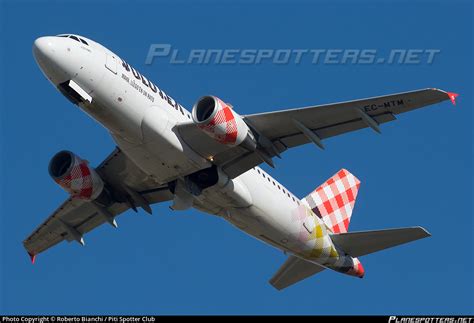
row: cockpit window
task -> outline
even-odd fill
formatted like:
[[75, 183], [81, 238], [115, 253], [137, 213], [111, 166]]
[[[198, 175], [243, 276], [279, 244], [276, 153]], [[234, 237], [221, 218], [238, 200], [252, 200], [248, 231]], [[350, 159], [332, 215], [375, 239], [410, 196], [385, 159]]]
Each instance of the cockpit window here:
[[59, 37], [70, 38], [74, 40], [82, 43], [86, 45], [90, 45], [85, 40], [79, 37], [73, 35], [67, 34], [60, 34], [55, 37]]

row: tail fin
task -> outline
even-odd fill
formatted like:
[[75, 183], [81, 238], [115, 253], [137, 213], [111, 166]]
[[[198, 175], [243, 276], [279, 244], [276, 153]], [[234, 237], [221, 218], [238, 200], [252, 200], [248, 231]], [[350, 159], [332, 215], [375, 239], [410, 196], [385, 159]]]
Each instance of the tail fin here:
[[421, 227], [413, 227], [409, 228], [404, 228], [369, 231], [354, 232], [331, 235], [331, 239], [337, 247], [341, 248], [344, 252], [353, 257], [357, 257], [372, 253], [416, 240], [431, 236], [430, 233]]
[[303, 199], [303, 203], [308, 205], [317, 216], [321, 218], [329, 229], [334, 233], [344, 233], [348, 231], [350, 220], [360, 184], [360, 182], [355, 176], [345, 169], [342, 169], [310, 194]]

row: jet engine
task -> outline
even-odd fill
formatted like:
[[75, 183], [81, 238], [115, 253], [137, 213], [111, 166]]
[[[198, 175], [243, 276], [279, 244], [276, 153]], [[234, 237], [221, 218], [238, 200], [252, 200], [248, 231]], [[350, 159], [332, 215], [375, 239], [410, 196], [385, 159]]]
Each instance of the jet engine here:
[[192, 110], [192, 115], [194, 123], [208, 135], [220, 143], [229, 146], [236, 146], [240, 145], [252, 151], [257, 147], [257, 143], [251, 130], [241, 117], [233, 110], [231, 106], [214, 96], [204, 96], [197, 101]]
[[89, 166], [88, 162], [82, 159], [70, 151], [59, 151], [51, 160], [49, 164], [49, 173], [55, 182], [71, 195], [72, 198], [81, 199], [91, 201], [97, 199], [104, 189], [104, 183], [93, 167]]

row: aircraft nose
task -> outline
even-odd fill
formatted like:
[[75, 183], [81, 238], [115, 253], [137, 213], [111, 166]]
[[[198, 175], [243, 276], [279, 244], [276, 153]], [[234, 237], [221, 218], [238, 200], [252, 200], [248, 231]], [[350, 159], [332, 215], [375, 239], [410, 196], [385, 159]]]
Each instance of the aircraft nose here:
[[[72, 36], [60, 35], [58, 36], [46, 36], [37, 38], [33, 43], [32, 49], [34, 57], [40, 69], [47, 78], [56, 86], [81, 75], [86, 75], [96, 72], [90, 67], [91, 65], [90, 61], [94, 59], [89, 48], [85, 48], [84, 43], [79, 41], [77, 36]], [[86, 79], [91, 80], [90, 76]]]
[[60, 38], [52, 36], [45, 36], [36, 39], [33, 44], [33, 55], [40, 68], [47, 78], [55, 85], [65, 81], [71, 75], [68, 75], [68, 64], [67, 51], [64, 45], [64, 41]]
[[42, 61], [46, 60], [50, 61], [52, 58], [56, 49], [55, 48], [55, 44], [54, 37], [48, 36], [44, 36], [46, 37], [40, 37], [35, 40], [33, 46], [33, 53], [37, 61]]

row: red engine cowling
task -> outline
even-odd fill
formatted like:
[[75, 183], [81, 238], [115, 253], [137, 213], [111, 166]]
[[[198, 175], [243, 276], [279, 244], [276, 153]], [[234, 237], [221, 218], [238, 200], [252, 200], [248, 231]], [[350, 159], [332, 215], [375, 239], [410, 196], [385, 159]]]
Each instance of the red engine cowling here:
[[49, 172], [54, 181], [70, 194], [72, 198], [88, 200], [95, 200], [102, 192], [104, 188], [104, 183], [100, 177], [93, 168], [89, 166], [88, 162], [82, 159], [70, 151], [61, 151], [52, 158], [49, 164]]
[[197, 101], [192, 110], [193, 119], [194, 123], [208, 135], [220, 143], [230, 146], [235, 146], [242, 145], [251, 150], [254, 150], [256, 146], [256, 142], [252, 132], [240, 116], [234, 111], [232, 109], [230, 105], [225, 103], [215, 96], [204, 96]]

